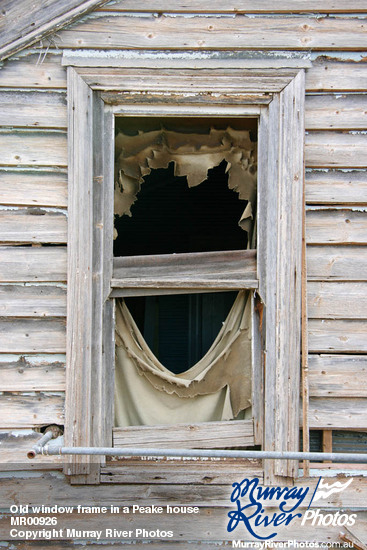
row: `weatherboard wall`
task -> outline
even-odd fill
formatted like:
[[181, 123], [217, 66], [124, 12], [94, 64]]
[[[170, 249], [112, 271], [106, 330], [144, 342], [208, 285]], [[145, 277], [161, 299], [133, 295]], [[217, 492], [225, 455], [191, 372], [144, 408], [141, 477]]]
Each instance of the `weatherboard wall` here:
[[[310, 389], [309, 421], [312, 429], [367, 429], [367, 320], [367, 172], [367, 47], [366, 6], [356, 0], [343, 7], [338, 2], [324, 1], [322, 9], [315, 3], [292, 0], [277, 2], [276, 7], [265, 1], [258, 3], [255, 12], [251, 1], [238, 4], [195, 1], [191, 4], [176, 2], [140, 2], [138, 11], [132, 2], [112, 2], [31, 48], [14, 55], [4, 62], [0, 72], [0, 318], [0, 375], [4, 382], [0, 399], [0, 438], [3, 469], [19, 469], [18, 476], [26, 476], [25, 470], [38, 470], [38, 462], [25, 460], [25, 451], [37, 437], [34, 432], [49, 424], [63, 424], [64, 412], [65, 368], [67, 206], [67, 122], [66, 71], [61, 62], [63, 49], [93, 49], [135, 51], [172, 51], [183, 57], [220, 49], [217, 64], [223, 64], [222, 57], [231, 52], [239, 58], [247, 50], [289, 52], [290, 57], [302, 51], [310, 57], [313, 66], [306, 70], [305, 155], [307, 242], [309, 379]], [[193, 482], [201, 504], [214, 516], [218, 507], [226, 504], [221, 482], [216, 479], [207, 481], [199, 473]], [[154, 485], [153, 501], [165, 500], [176, 487], [169, 469], [162, 485], [155, 483], [150, 472], [140, 478], [139, 492]], [[101, 476], [104, 483], [124, 483], [127, 496], [138, 481], [134, 476], [135, 460], [125, 473], [107, 467]], [[366, 489], [364, 478], [360, 481], [362, 494], [353, 493], [345, 503], [333, 498], [328, 507], [360, 507]], [[54, 475], [61, 489], [77, 499], [61, 474], [40, 472], [36, 478], [41, 488]], [[21, 478], [6, 475], [6, 488], [13, 491]], [[60, 458], [48, 460], [47, 469], [60, 468]], [[83, 488], [87, 499], [98, 489]], [[233, 464], [223, 462], [224, 471]], [[224, 540], [224, 535], [218, 532], [218, 540]]]

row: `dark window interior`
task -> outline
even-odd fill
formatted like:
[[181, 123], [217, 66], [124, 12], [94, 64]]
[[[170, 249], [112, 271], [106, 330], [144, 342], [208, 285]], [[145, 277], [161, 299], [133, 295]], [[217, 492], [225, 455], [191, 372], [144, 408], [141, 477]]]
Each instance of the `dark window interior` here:
[[115, 225], [119, 235], [114, 244], [114, 256], [121, 256], [180, 253], [244, 249], [247, 245], [247, 233], [237, 225], [248, 201], [238, 200], [238, 194], [227, 186], [226, 162], [224, 160], [220, 165], [209, 171], [207, 180], [196, 187], [189, 188], [185, 177], [175, 177], [173, 163], [166, 169], [156, 169], [146, 176], [137, 200], [131, 208], [132, 216], [115, 217]]

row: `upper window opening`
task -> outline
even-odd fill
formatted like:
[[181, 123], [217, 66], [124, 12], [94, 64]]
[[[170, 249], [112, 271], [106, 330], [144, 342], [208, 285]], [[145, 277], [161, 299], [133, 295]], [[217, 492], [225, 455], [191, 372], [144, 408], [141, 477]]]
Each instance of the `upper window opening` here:
[[116, 123], [115, 227], [114, 256], [147, 255], [245, 249], [251, 247], [251, 233], [256, 205], [256, 119], [195, 119], [117, 118]]

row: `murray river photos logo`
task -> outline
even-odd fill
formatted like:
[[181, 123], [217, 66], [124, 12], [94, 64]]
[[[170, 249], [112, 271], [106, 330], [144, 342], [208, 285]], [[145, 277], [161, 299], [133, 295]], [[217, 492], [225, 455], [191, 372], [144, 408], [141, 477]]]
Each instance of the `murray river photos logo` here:
[[[356, 514], [342, 514], [338, 512], [326, 514], [321, 513], [319, 508], [310, 510], [311, 503], [327, 498], [334, 493], [342, 492], [353, 482], [352, 478], [345, 483], [337, 482], [329, 484], [320, 477], [311, 498], [305, 513], [299, 510], [306, 497], [310, 491], [310, 487], [262, 487], [259, 483], [259, 478], [243, 479], [240, 483], [236, 482], [232, 484], [233, 489], [230, 498], [231, 502], [235, 504], [235, 509], [228, 513], [229, 520], [227, 527], [227, 532], [233, 532], [240, 524], [255, 538], [261, 540], [267, 540], [276, 536], [278, 527], [282, 525], [288, 525], [297, 518], [302, 518], [301, 525], [318, 526], [336, 525], [341, 526], [351, 526], [355, 524]], [[270, 506], [272, 511], [268, 514]], [[275, 512], [274, 508], [279, 508]]]

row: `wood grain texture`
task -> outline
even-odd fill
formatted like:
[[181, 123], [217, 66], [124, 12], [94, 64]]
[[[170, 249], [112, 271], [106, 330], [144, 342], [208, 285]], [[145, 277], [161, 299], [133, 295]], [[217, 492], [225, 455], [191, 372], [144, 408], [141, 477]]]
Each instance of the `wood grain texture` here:
[[309, 351], [312, 353], [367, 353], [367, 326], [365, 321], [355, 320], [327, 320], [309, 319]]
[[188, 292], [200, 289], [204, 290], [215, 289], [219, 290], [249, 288], [257, 288], [258, 284], [256, 268], [256, 251], [246, 250], [159, 255], [155, 256], [140, 256], [115, 258], [113, 264], [113, 277], [111, 283], [113, 291], [112, 296], [124, 296], [126, 288], [128, 295], [144, 295], [150, 292], [153, 296], [156, 292], [159, 294], [180, 292], [184, 290]]
[[159, 448], [214, 448], [243, 447], [254, 446], [253, 422], [245, 420], [243, 421], [229, 421], [213, 422], [193, 424], [180, 424], [160, 426], [133, 426], [113, 429], [113, 446], [118, 447], [132, 447], [143, 448], [148, 446]]
[[306, 236], [308, 244], [367, 244], [367, 213], [363, 211], [356, 211], [345, 209], [328, 209], [323, 210], [308, 210], [306, 217]]
[[48, 286], [37, 284], [17, 285], [0, 285], [0, 316], [5, 317], [66, 317], [66, 287], [54, 286]]
[[0, 251], [1, 277], [1, 282], [47, 282], [66, 281], [66, 247], [61, 246], [49, 247], [21, 247], [1, 246]]
[[[238, 459], [214, 460], [210, 459], [206, 460], [200, 459], [191, 460], [175, 459], [161, 459], [152, 457], [147, 461], [137, 460], [133, 458], [109, 462], [101, 471], [101, 483], [113, 484], [118, 483], [122, 484], [131, 483], [143, 484], [148, 483], [156, 484], [167, 483], [175, 483], [215, 485], [232, 485], [235, 471], [236, 478], [241, 479], [245, 477], [263, 477], [261, 461]], [[135, 474], [139, 470], [139, 477]]]
[[314, 92], [323, 91], [347, 91], [351, 92], [362, 91], [367, 91], [367, 63], [363, 62], [360, 63], [334, 60], [330, 60], [322, 57], [313, 63], [312, 68], [308, 69], [306, 73], [306, 90]]
[[315, 397], [367, 397], [367, 357], [363, 355], [309, 355], [309, 386], [310, 396]]
[[[146, 93], [153, 92], [163, 97], [168, 92], [173, 92], [177, 94], [214, 93], [232, 93], [236, 97], [237, 93], [246, 93], [250, 92], [261, 93], [280, 92], [292, 79], [298, 72], [294, 69], [285, 69], [269, 70], [236, 68], [232, 69], [210, 69], [204, 68], [199, 71], [185, 68], [180, 70], [153, 67], [152, 69], [144, 68], [111, 68], [102, 66], [102, 68], [78, 68], [78, 72], [89, 86], [96, 90], [134, 92], [137, 96], [136, 101], [145, 99]], [[107, 99], [106, 95], [102, 96]]]
[[54, 424], [64, 425], [64, 396], [61, 392], [59, 395], [39, 392], [34, 392], [34, 395], [28, 395], [5, 393], [0, 396], [0, 416], [2, 419], [2, 428], [17, 428], [31, 427]]
[[117, 14], [113, 17], [108, 13], [101, 13], [92, 18], [84, 20], [58, 33], [54, 39], [57, 47], [76, 48], [179, 49], [243, 49], [322, 50], [365, 50], [367, 46], [367, 38], [363, 20], [349, 17], [345, 19], [332, 17], [318, 18], [298, 16], [263, 18], [259, 17], [251, 18], [240, 15], [230, 18], [192, 16], [188, 18], [179, 15], [175, 17], [163, 16], [157, 18], [153, 16], [134, 16], [134, 25], [131, 24], [131, 18], [122, 14]]
[[0, 242], [5, 243], [55, 243], [62, 244], [66, 243], [67, 237], [67, 225], [65, 213], [61, 212], [49, 212], [39, 209], [33, 208], [27, 209], [18, 209], [5, 211], [1, 214], [0, 237]]
[[65, 353], [66, 349], [66, 334], [65, 321], [55, 320], [27, 319], [27, 320], [2, 319], [0, 322], [0, 352], [9, 353]]
[[345, 281], [367, 281], [367, 248], [364, 246], [355, 246], [309, 246], [307, 249], [307, 274], [310, 281], [314, 280]]
[[52, 172], [37, 170], [25, 170], [27, 169], [13, 170], [4, 169], [0, 171], [0, 204], [9, 205], [40, 206], [67, 207], [67, 177], [66, 173], [60, 172]]
[[333, 282], [308, 282], [308, 315], [310, 318], [325, 319], [367, 319], [367, 283]]
[[322, 130], [333, 129], [362, 130], [366, 128], [367, 124], [366, 95], [329, 95], [314, 95], [306, 97], [305, 122], [305, 126], [306, 130]]
[[65, 359], [61, 356], [28, 356], [0, 355], [0, 375], [2, 379], [2, 391], [65, 391]]
[[65, 93], [24, 91], [0, 91], [0, 125], [7, 127], [26, 127], [55, 128], [66, 129], [67, 120], [66, 103], [66, 97]]
[[[92, 218], [93, 206], [93, 175], [92, 144], [91, 140], [93, 124], [92, 105], [92, 91], [80, 78], [73, 69], [68, 68], [68, 90], [70, 105], [68, 113], [69, 134], [68, 143], [69, 169], [69, 180], [68, 209], [69, 213], [68, 234], [68, 287], [67, 310], [68, 325], [67, 338], [67, 361], [68, 365], [66, 383], [66, 421], [65, 442], [66, 446], [92, 446], [92, 434], [90, 418], [91, 393], [92, 329], [92, 252], [93, 222]], [[90, 457], [71, 457], [70, 462], [71, 466], [66, 473], [87, 475], [90, 471]], [[81, 426], [81, 418], [86, 425]]]
[[44, 166], [52, 166], [67, 167], [67, 139], [66, 132], [52, 131], [47, 132], [31, 131], [0, 131], [0, 145], [2, 152], [0, 163], [3, 166], [27, 166], [31, 165]]
[[6, 88], [12, 88], [16, 89], [20, 88], [43, 89], [66, 89], [66, 69], [61, 64], [62, 53], [53, 54], [47, 53], [43, 49], [36, 53], [32, 53], [22, 56], [18, 59], [6, 60], [0, 72], [0, 86]]
[[[259, 148], [264, 154], [260, 156], [259, 171], [258, 225], [259, 252], [258, 265], [261, 298], [266, 305], [266, 372], [264, 388], [265, 419], [264, 434], [264, 449], [269, 450], [289, 450], [298, 448], [299, 361], [300, 327], [301, 236], [302, 206], [303, 149], [301, 145], [304, 133], [302, 112], [304, 99], [303, 74], [301, 70], [282, 93], [275, 96], [266, 113], [262, 113], [259, 126]], [[264, 472], [266, 483], [277, 483], [279, 476], [293, 477], [295, 464], [291, 462], [265, 461]], [[283, 398], [284, 392], [289, 398]]]
[[333, 398], [311, 397], [309, 405], [309, 418], [310, 428], [317, 429], [327, 428], [340, 429], [356, 429], [367, 430], [367, 399], [363, 398]]
[[201, 0], [190, 0], [190, 2], [179, 0], [170, 1], [156, 0], [140, 0], [138, 5], [131, 0], [115, 0], [106, 4], [101, 8], [97, 8], [96, 11], [127, 12], [148, 12], [189, 13], [268, 13], [305, 13], [309, 12], [318, 13], [351, 13], [356, 12], [364, 13], [367, 11], [365, 3], [361, 0], [353, 0], [353, 2], [346, 4], [341, 0], [325, 0], [322, 4], [315, 0], [279, 0], [275, 3], [271, 0], [259, 0], [255, 3], [250, 0], [242, 0], [235, 2], [227, 2], [224, 4], [219, 0], [213, 0], [209, 3]]
[[309, 132], [305, 137], [305, 159], [306, 167], [318, 167], [322, 168], [327, 167], [367, 168], [367, 135], [363, 133], [323, 132]]
[[90, 12], [96, 7], [102, 5], [107, 0], [45, 0], [40, 4], [35, 4], [29, 1], [25, 0], [15, 3], [10, 0], [4, 0], [2, 8], [2, 17], [0, 21], [2, 36], [0, 44], [0, 59], [3, 59], [27, 46], [45, 38], [51, 33], [56, 31], [65, 25], [72, 22], [84, 14]]
[[[27, 459], [27, 453], [37, 442], [42, 435], [38, 432], [27, 430], [22, 430], [8, 431], [1, 429], [0, 432], [0, 471], [4, 471], [8, 470], [15, 471], [20, 470], [24, 471], [41, 469], [38, 461]], [[47, 469], [56, 469], [61, 468], [63, 458], [59, 456], [51, 456], [42, 461], [42, 470]]]
[[306, 172], [306, 202], [309, 204], [325, 204], [356, 205], [360, 204], [363, 205], [367, 204], [367, 173], [363, 170], [356, 170], [342, 171], [334, 170], [315, 170]]

